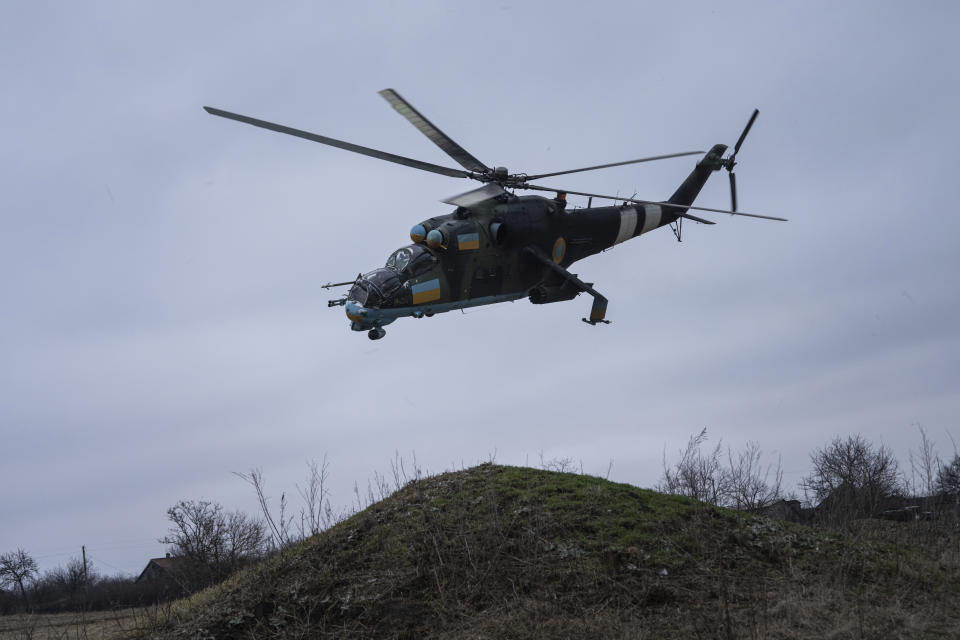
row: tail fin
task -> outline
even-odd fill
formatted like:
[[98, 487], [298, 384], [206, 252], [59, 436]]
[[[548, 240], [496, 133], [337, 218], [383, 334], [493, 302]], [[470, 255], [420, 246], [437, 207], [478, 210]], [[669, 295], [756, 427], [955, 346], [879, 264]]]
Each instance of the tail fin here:
[[698, 162], [695, 168], [670, 198], [668, 202], [672, 204], [685, 205], [691, 205], [694, 201], [712, 172], [719, 170], [722, 166], [722, 157], [728, 146], [721, 144], [717, 144]]

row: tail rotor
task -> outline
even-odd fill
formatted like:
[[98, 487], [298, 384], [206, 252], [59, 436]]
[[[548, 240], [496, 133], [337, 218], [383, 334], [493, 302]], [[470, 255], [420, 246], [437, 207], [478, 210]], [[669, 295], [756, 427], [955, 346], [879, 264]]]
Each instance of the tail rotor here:
[[741, 146], [759, 114], [759, 110], [755, 109], [734, 147], [733, 153], [722, 161], [722, 165], [727, 169], [729, 176], [731, 195], [731, 210], [737, 212], [737, 203], [736, 180], [733, 170], [736, 164], [736, 156], [739, 151]]

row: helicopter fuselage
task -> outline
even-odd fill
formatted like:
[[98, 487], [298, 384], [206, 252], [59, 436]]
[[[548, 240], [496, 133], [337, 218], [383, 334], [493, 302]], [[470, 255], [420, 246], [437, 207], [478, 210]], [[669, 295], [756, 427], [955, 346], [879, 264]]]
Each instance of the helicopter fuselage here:
[[[570, 300], [583, 291], [546, 264], [545, 257], [564, 270], [575, 262], [637, 236], [676, 221], [678, 216], [668, 204], [626, 204], [619, 206], [567, 209], [565, 199], [507, 195], [467, 208], [459, 207], [453, 213], [428, 219], [415, 227], [411, 234], [415, 244], [396, 250], [386, 266], [359, 277], [347, 295], [345, 310], [354, 331], [374, 331], [400, 317], [421, 317], [449, 311], [528, 297], [535, 305]], [[434, 234], [431, 238], [436, 246], [430, 247], [423, 238], [433, 230], [439, 231], [441, 240]], [[404, 260], [404, 254], [416, 254]]]
[[595, 298], [587, 323], [605, 323], [606, 298], [566, 269], [575, 262], [660, 227], [676, 222], [694, 200], [711, 174], [720, 168], [725, 145], [718, 144], [708, 151], [668, 201], [657, 203], [626, 202], [618, 206], [568, 210], [563, 192], [553, 199], [537, 196], [517, 196], [506, 192], [456, 209], [453, 213], [428, 219], [411, 229], [413, 244], [393, 252], [385, 266], [358, 277], [345, 298], [330, 304], [343, 304], [353, 331], [368, 331], [370, 339], [378, 339], [385, 334], [382, 327], [403, 316], [422, 317], [443, 312], [528, 297], [535, 305], [570, 300], [584, 292]]

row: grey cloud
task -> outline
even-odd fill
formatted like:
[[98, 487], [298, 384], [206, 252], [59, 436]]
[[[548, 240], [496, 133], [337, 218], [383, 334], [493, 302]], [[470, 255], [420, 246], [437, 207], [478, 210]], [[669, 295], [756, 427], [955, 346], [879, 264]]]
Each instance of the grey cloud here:
[[[165, 509], [179, 499], [203, 496], [254, 511], [248, 489], [229, 472], [261, 465], [278, 495], [300, 479], [304, 458], [330, 453], [337, 503], [342, 504], [398, 451], [435, 471], [488, 458], [515, 464], [558, 456], [581, 460], [588, 472], [603, 473], [614, 458], [613, 479], [653, 485], [662, 461], [701, 428], [734, 447], [750, 439], [782, 458], [791, 483], [803, 475], [809, 452], [837, 434], [860, 432], [905, 454], [921, 422], [946, 452], [957, 409], [959, 226], [952, 193], [958, 95], [953, 85], [955, 5], [834, 4], [648, 7], [623, 2], [596, 8], [573, 2], [511, 5], [502, 10], [438, 3], [413, 11], [385, 3], [361, 10], [294, 3], [279, 11], [225, 4], [152, 6], [104, 3], [80, 7], [19, 6], [0, 27], [0, 73], [9, 99], [0, 103], [7, 153], [0, 168], [0, 415], [6, 471], [23, 489], [0, 496], [0, 550], [28, 545], [50, 567], [63, 551], [87, 543], [104, 563], [132, 572], [161, 549]], [[717, 226], [687, 225], [682, 245], [664, 230], [575, 265], [610, 298], [611, 326], [593, 329], [580, 322], [588, 300], [538, 307], [522, 302], [394, 324], [380, 344], [350, 332], [340, 310], [327, 310], [322, 285], [381, 263], [414, 223], [447, 210], [439, 201], [467, 185], [209, 117], [200, 106], [211, 104], [434, 162], [447, 160], [374, 93], [392, 85], [481, 160], [527, 171], [545, 171], [733, 142], [754, 105], [762, 114], [738, 158], [741, 207], [791, 218], [787, 225], [717, 216]], [[570, 188], [663, 198], [694, 164], [683, 159], [557, 180]], [[717, 175], [700, 198], [706, 206], [727, 206], [726, 178]]]

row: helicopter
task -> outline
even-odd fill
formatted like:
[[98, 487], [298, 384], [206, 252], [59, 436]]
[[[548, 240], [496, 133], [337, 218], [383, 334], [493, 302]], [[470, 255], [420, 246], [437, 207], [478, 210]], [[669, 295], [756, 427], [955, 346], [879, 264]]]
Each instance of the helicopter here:
[[[484, 185], [441, 201], [454, 207], [454, 212], [415, 223], [410, 232], [411, 243], [391, 253], [384, 266], [359, 275], [354, 280], [323, 285], [326, 289], [349, 285], [347, 294], [327, 302], [329, 307], [344, 306], [352, 331], [366, 331], [372, 341], [385, 337], [384, 326], [402, 317], [422, 318], [449, 311], [528, 298], [534, 305], [568, 301], [585, 292], [594, 299], [588, 316], [581, 319], [591, 325], [606, 324], [607, 298], [567, 269], [572, 263], [659, 228], [669, 225], [680, 242], [684, 219], [710, 225], [715, 223], [689, 213], [695, 210], [782, 221], [787, 219], [737, 211], [735, 158], [760, 111], [755, 109], [728, 157], [725, 144], [716, 144], [708, 151], [688, 151], [539, 174], [511, 173], [503, 166], [489, 167], [447, 136], [392, 88], [378, 93], [400, 114], [463, 168], [459, 169], [437, 165], [207, 106], [203, 108], [210, 114], [433, 173], [478, 181]], [[703, 154], [693, 170], [668, 200], [656, 201], [597, 194], [532, 184], [533, 180], [625, 165]], [[711, 173], [723, 169], [728, 171], [732, 204], [730, 211], [692, 205]], [[567, 194], [589, 197], [587, 208], [567, 209]], [[536, 195], [518, 196], [515, 191], [553, 192], [553, 198]], [[593, 198], [615, 201], [613, 206], [592, 207]]]

